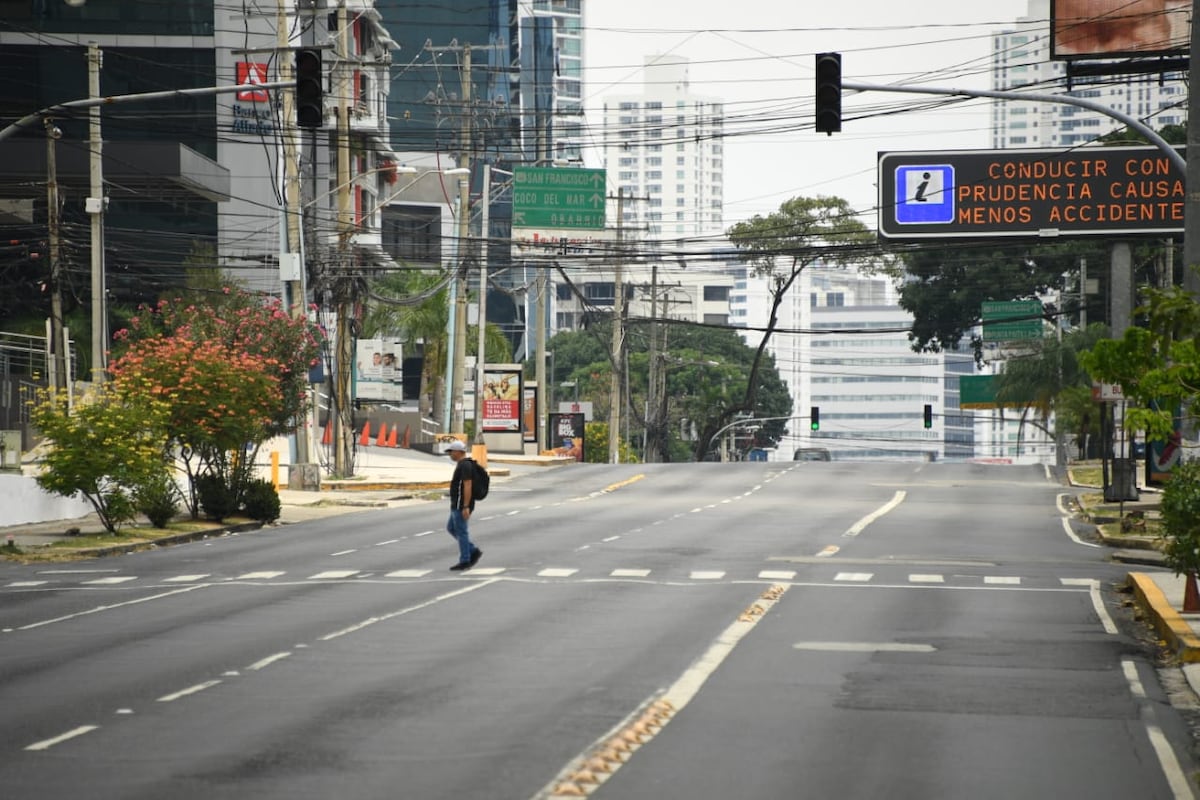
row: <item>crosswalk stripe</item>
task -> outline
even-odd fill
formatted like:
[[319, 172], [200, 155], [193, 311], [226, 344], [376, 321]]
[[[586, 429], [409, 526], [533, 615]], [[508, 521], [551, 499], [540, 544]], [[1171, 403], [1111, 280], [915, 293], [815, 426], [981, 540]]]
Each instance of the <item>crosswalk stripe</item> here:
[[419, 578], [429, 574], [433, 571], [432, 570], [424, 569], [410, 569], [406, 570], [399, 570], [387, 573], [385, 577], [402, 578]]
[[984, 576], [984, 584], [1005, 585], [1019, 585], [1021, 582], [1021, 577], [1003, 576]]
[[568, 577], [578, 572], [578, 569], [566, 568], [545, 568], [536, 574], [540, 577]]
[[503, 567], [489, 567], [487, 568], [474, 568], [468, 571], [471, 575], [497, 575], [502, 573], [507, 569]]
[[791, 580], [795, 577], [796, 573], [795, 571], [781, 571], [765, 570], [759, 572], [758, 577], [763, 579], [780, 580]]
[[930, 574], [910, 574], [908, 578], [910, 582], [917, 583], [944, 583], [944, 578], [942, 575]]
[[49, 581], [15, 581], [6, 584], [7, 587], [16, 588], [25, 588], [38, 586], [47, 584]]
[[309, 576], [308, 580], [339, 579], [347, 578], [358, 574], [359, 570], [329, 570]]
[[611, 577], [646, 577], [651, 573], [651, 569], [615, 569], [610, 574]]
[[282, 571], [259, 571], [246, 573], [235, 578], [235, 580], [250, 580], [269, 579], [281, 576], [286, 573]]
[[85, 585], [113, 585], [136, 580], [136, 576], [111, 576], [109, 577], [95, 579], [81, 582]]
[[193, 575], [182, 575], [164, 579], [164, 582], [192, 582], [197, 581], [210, 576], [207, 574], [197, 574]]
[[865, 582], [870, 581], [873, 577], [873, 573], [862, 573], [840, 572], [834, 578], [835, 581], [850, 582]]
[[692, 571], [689, 577], [693, 580], [716, 580], [722, 578], [726, 573], [723, 571]]

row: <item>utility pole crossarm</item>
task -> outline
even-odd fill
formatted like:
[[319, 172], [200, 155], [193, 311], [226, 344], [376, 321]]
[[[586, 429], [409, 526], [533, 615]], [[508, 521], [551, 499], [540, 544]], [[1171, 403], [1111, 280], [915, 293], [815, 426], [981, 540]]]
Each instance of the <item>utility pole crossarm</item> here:
[[842, 81], [842, 88], [860, 91], [874, 91], [898, 93], [943, 95], [948, 96], [1022, 100], [1037, 102], [1077, 106], [1104, 114], [1126, 125], [1142, 134], [1163, 153], [1181, 173], [1186, 173], [1186, 163], [1184, 157], [1155, 131], [1139, 119], [1092, 100], [1072, 96], [1012, 91], [883, 85]]

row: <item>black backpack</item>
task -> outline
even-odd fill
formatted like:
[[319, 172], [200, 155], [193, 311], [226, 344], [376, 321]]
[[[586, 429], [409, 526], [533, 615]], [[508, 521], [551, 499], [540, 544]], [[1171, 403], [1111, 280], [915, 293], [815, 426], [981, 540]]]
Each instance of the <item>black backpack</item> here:
[[490, 477], [487, 471], [483, 466], [471, 459], [475, 474], [472, 483], [472, 500], [476, 501], [484, 499], [488, 496], [490, 485]]

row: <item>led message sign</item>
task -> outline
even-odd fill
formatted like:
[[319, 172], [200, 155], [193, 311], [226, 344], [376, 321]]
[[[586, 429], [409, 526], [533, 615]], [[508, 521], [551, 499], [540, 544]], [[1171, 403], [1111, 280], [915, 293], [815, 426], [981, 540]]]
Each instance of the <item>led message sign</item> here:
[[1185, 197], [1184, 176], [1158, 148], [1090, 147], [1071, 150], [1002, 150], [880, 153], [878, 164], [879, 208], [879, 236], [896, 241], [948, 238], [1033, 237], [1054, 236], [1176, 234], [1183, 230]]

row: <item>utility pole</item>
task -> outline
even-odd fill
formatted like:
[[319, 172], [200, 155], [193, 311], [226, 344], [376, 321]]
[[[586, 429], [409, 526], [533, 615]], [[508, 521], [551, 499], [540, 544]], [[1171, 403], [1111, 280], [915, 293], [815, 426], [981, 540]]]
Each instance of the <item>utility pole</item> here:
[[[1198, 81], [1200, 77], [1200, 58], [1192, 57], [1189, 62], [1187, 132], [1186, 136], [1188, 157], [1185, 173], [1184, 241], [1182, 287], [1194, 298], [1200, 298], [1200, 241], [1200, 158], [1194, 157], [1200, 150], [1200, 93]], [[1200, 42], [1200, 0], [1192, 0], [1190, 42]]]
[[[453, 358], [449, 383], [450, 395], [450, 423], [449, 432], [460, 432], [464, 431], [463, 402], [467, 322], [467, 294], [466, 271], [469, 258], [470, 176], [469, 171], [460, 181], [460, 204], [458, 262], [455, 267], [452, 354]], [[464, 109], [462, 123], [461, 153], [459, 166], [470, 169], [472, 152], [471, 85], [471, 45], [463, 46], [462, 56], [461, 89]]]
[[[91, 381], [96, 386], [105, 380], [105, 357], [108, 338], [107, 331], [105, 265], [103, 231], [105, 207], [102, 173], [102, 142], [100, 112], [99, 106], [90, 106], [89, 111], [89, 166], [90, 190], [85, 209], [90, 217], [90, 267], [91, 289]], [[102, 52], [95, 42], [89, 42], [87, 54], [88, 66], [89, 99], [100, 98], [100, 72], [102, 64]]]
[[487, 464], [487, 448], [482, 429], [483, 387], [483, 372], [486, 362], [486, 325], [488, 270], [488, 247], [490, 216], [491, 165], [487, 164], [484, 168], [482, 178], [482, 192], [478, 310], [477, 351], [474, 382], [475, 388], [474, 394], [475, 400], [474, 410], [475, 432], [472, 453], [474, 460], [486, 468]]
[[614, 299], [612, 325], [612, 376], [610, 386], [609, 451], [610, 463], [619, 464], [619, 449], [622, 393], [621, 384], [623, 357], [623, 261], [624, 257], [623, 242], [623, 221], [624, 199], [623, 188], [619, 187], [617, 199], [617, 258], [614, 270]]
[[52, 388], [57, 391], [66, 388], [66, 362], [62, 294], [62, 276], [60, 234], [60, 202], [57, 179], [56, 142], [63, 134], [50, 117], [44, 120], [47, 149], [47, 218], [51, 300], [52, 306], [50, 339], [52, 352]]
[[644, 449], [643, 458], [648, 463], [658, 463], [658, 394], [657, 389], [659, 372], [665, 369], [665, 364], [660, 365], [657, 338], [658, 327], [657, 282], [658, 264], [651, 265], [651, 284], [650, 288], [651, 310], [648, 349], [649, 356], [645, 424]]
[[[289, 35], [287, 0], [277, 0], [276, 29], [276, 54], [279, 80], [287, 85], [280, 89], [283, 155], [285, 247], [280, 259], [281, 268], [289, 274], [286, 302], [294, 319], [303, 319], [307, 317], [305, 284], [304, 277], [305, 266], [301, 257], [301, 211], [298, 160], [298, 132], [295, 115], [295, 93]], [[289, 486], [297, 489], [309, 486], [314, 478], [319, 482], [319, 474], [308, 476], [311, 453], [309, 417], [307, 412], [302, 420], [297, 420], [296, 438], [295, 477], [289, 472]]]
[[334, 431], [334, 471], [340, 478], [353, 475], [353, 404], [351, 398], [351, 376], [354, 353], [354, 344], [350, 329], [350, 317], [353, 311], [354, 289], [354, 276], [350, 274], [351, 258], [350, 238], [353, 230], [353, 219], [351, 215], [349, 124], [350, 105], [348, 23], [345, 0], [340, 0], [337, 11], [337, 90], [336, 171], [338, 184], [337, 205], [338, 235], [337, 272], [333, 281], [336, 307], [336, 371], [332, 412], [336, 412]]

